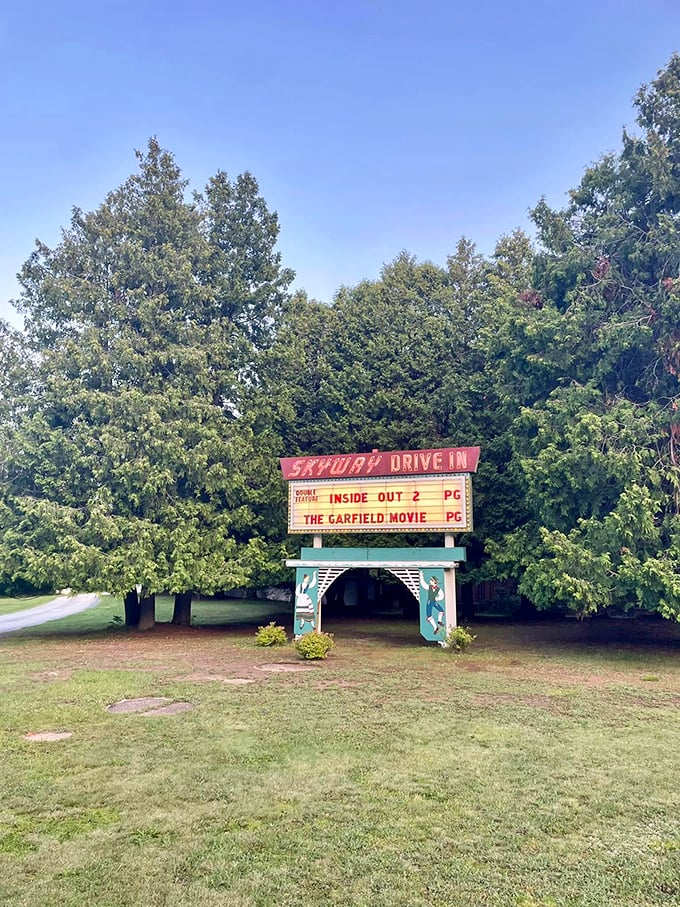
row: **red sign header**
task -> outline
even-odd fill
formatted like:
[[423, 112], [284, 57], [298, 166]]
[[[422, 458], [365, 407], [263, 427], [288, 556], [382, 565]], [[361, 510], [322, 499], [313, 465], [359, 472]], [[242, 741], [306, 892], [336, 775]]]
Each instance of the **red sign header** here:
[[381, 452], [375, 450], [370, 453], [288, 458], [279, 459], [284, 480], [350, 478], [368, 476], [395, 476], [464, 473], [476, 472], [480, 453], [480, 447], [463, 447], [409, 451]]

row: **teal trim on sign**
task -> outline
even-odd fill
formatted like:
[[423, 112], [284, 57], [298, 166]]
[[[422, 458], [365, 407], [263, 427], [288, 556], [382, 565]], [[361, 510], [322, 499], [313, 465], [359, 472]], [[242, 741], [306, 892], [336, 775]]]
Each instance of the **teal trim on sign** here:
[[327, 562], [363, 562], [367, 564], [392, 561], [407, 562], [415, 564], [434, 561], [449, 563], [462, 562], [466, 561], [466, 549], [462, 547], [438, 548], [309, 548], [303, 547], [301, 551], [300, 560], [308, 562], [312, 561], [320, 564]]

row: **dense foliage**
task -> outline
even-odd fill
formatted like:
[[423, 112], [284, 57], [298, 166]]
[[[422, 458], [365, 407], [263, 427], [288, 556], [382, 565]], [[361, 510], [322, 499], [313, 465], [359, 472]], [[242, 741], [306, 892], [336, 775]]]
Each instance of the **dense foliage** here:
[[507, 388], [516, 409], [508, 437], [526, 490], [526, 520], [490, 551], [519, 580], [520, 590], [542, 609], [560, 606], [584, 616], [604, 608], [657, 610], [667, 617], [680, 617], [680, 472], [678, 468], [680, 343], [680, 60], [676, 55], [654, 83], [641, 89], [636, 100], [641, 136], [624, 135], [621, 154], [607, 156], [587, 170], [565, 211], [552, 211], [542, 202], [534, 211], [541, 248], [536, 258], [532, 316], [508, 321], [496, 342], [496, 352], [505, 362]]
[[0, 324], [0, 583], [124, 592], [135, 623], [138, 587], [143, 601], [162, 589], [177, 593], [187, 607], [191, 594], [281, 579], [285, 540], [285, 490], [277, 472], [279, 455], [480, 444], [483, 455], [475, 482], [475, 533], [461, 540], [471, 552], [467, 580], [511, 578], [534, 606], [586, 615], [607, 609], [657, 611], [669, 618], [680, 618], [680, 408], [680, 60], [678, 56], [636, 97], [640, 134], [624, 134], [621, 150], [588, 168], [563, 211], [540, 202], [534, 210], [537, 247], [520, 231], [501, 238], [488, 258], [462, 238], [443, 268], [402, 253], [375, 280], [340, 289], [329, 306], [288, 291], [293, 276], [275, 250], [279, 226], [249, 173], [232, 181], [220, 171], [191, 202], [173, 157], [152, 139], [137, 172], [90, 214], [76, 210], [56, 249], [40, 244], [22, 270], [19, 307], [27, 319], [22, 333]]
[[[190, 203], [185, 200], [186, 185], [172, 157], [152, 139], [136, 173], [89, 215], [76, 209], [57, 249], [39, 244], [20, 275], [23, 291], [18, 307], [27, 316], [23, 341], [29, 354], [10, 414], [3, 422], [1, 571], [11, 579], [26, 578], [37, 586], [108, 590], [124, 594], [140, 586], [142, 601], [159, 591], [208, 593], [246, 583], [267, 561], [268, 542], [258, 530], [258, 504], [268, 472], [257, 470], [267, 446], [255, 442], [247, 402], [257, 384], [258, 359], [269, 344], [293, 274], [283, 269], [274, 247], [278, 231], [276, 216], [268, 212], [253, 178], [246, 174], [232, 184], [222, 172], [211, 180], [203, 196]], [[4, 355], [19, 369], [19, 340], [4, 336]]]

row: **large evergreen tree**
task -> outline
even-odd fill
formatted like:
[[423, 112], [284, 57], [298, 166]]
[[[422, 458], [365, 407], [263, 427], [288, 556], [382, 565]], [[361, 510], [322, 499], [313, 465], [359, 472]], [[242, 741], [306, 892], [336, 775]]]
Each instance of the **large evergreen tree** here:
[[[259, 351], [264, 346], [292, 275], [282, 269], [273, 248], [278, 229], [276, 216], [267, 211], [254, 179], [246, 174], [232, 185], [223, 173], [211, 180], [204, 200], [186, 201], [186, 185], [171, 155], [151, 139], [147, 152], [139, 155], [139, 169], [92, 214], [76, 211], [55, 250], [40, 244], [22, 271], [19, 306], [26, 316], [26, 334], [36, 359], [32, 384], [17, 402], [20, 419], [8, 428], [6, 501], [12, 513], [0, 550], [16, 576], [42, 584], [125, 593], [129, 622], [152, 623], [154, 593], [164, 590], [181, 594], [176, 620], [187, 621], [187, 596], [194, 591], [209, 592], [246, 583], [264, 558], [249, 500], [248, 464], [253, 460], [253, 438], [241, 404], [256, 381]], [[142, 614], [132, 590], [141, 586]]]
[[[526, 237], [519, 232], [501, 240], [494, 257], [488, 261], [463, 237], [443, 268], [403, 253], [383, 269], [379, 279], [339, 290], [331, 307], [296, 296], [280, 331], [276, 374], [286, 390], [276, 398], [288, 404], [281, 410], [278, 428], [289, 454], [404, 449], [480, 444], [485, 449], [479, 473], [475, 478], [475, 536], [460, 539], [471, 546], [470, 565], [479, 561], [482, 551], [480, 539], [515, 527], [518, 513], [516, 482], [508, 465], [511, 457], [506, 434], [507, 401], [500, 402], [488, 371], [488, 346], [498, 327], [500, 306], [510, 305], [507, 298], [528, 288], [533, 251]], [[438, 544], [438, 538], [420, 536], [407, 540], [415, 544]]]
[[678, 515], [680, 476], [676, 452], [680, 361], [680, 249], [677, 224], [680, 217], [680, 58], [675, 56], [650, 86], [641, 89], [636, 99], [640, 135], [624, 134], [622, 150], [589, 167], [565, 210], [553, 211], [543, 202], [533, 211], [543, 251], [537, 260], [534, 287], [525, 296], [526, 308], [505, 319], [495, 341], [499, 386], [514, 397], [518, 412], [510, 429], [510, 439], [526, 492], [527, 519], [493, 551], [496, 561], [519, 577], [521, 589], [541, 608], [561, 607], [583, 616], [612, 607], [626, 609], [635, 606], [676, 618], [680, 616], [680, 534]]

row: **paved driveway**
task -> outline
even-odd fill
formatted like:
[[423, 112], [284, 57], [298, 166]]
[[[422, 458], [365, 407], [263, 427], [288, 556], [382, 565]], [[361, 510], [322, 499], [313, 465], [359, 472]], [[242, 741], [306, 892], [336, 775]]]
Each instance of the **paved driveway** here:
[[0, 634], [6, 633], [60, 619], [67, 616], [84, 611], [98, 604], [100, 596], [94, 593], [71, 596], [60, 596], [48, 603], [4, 616], [0, 616]]

